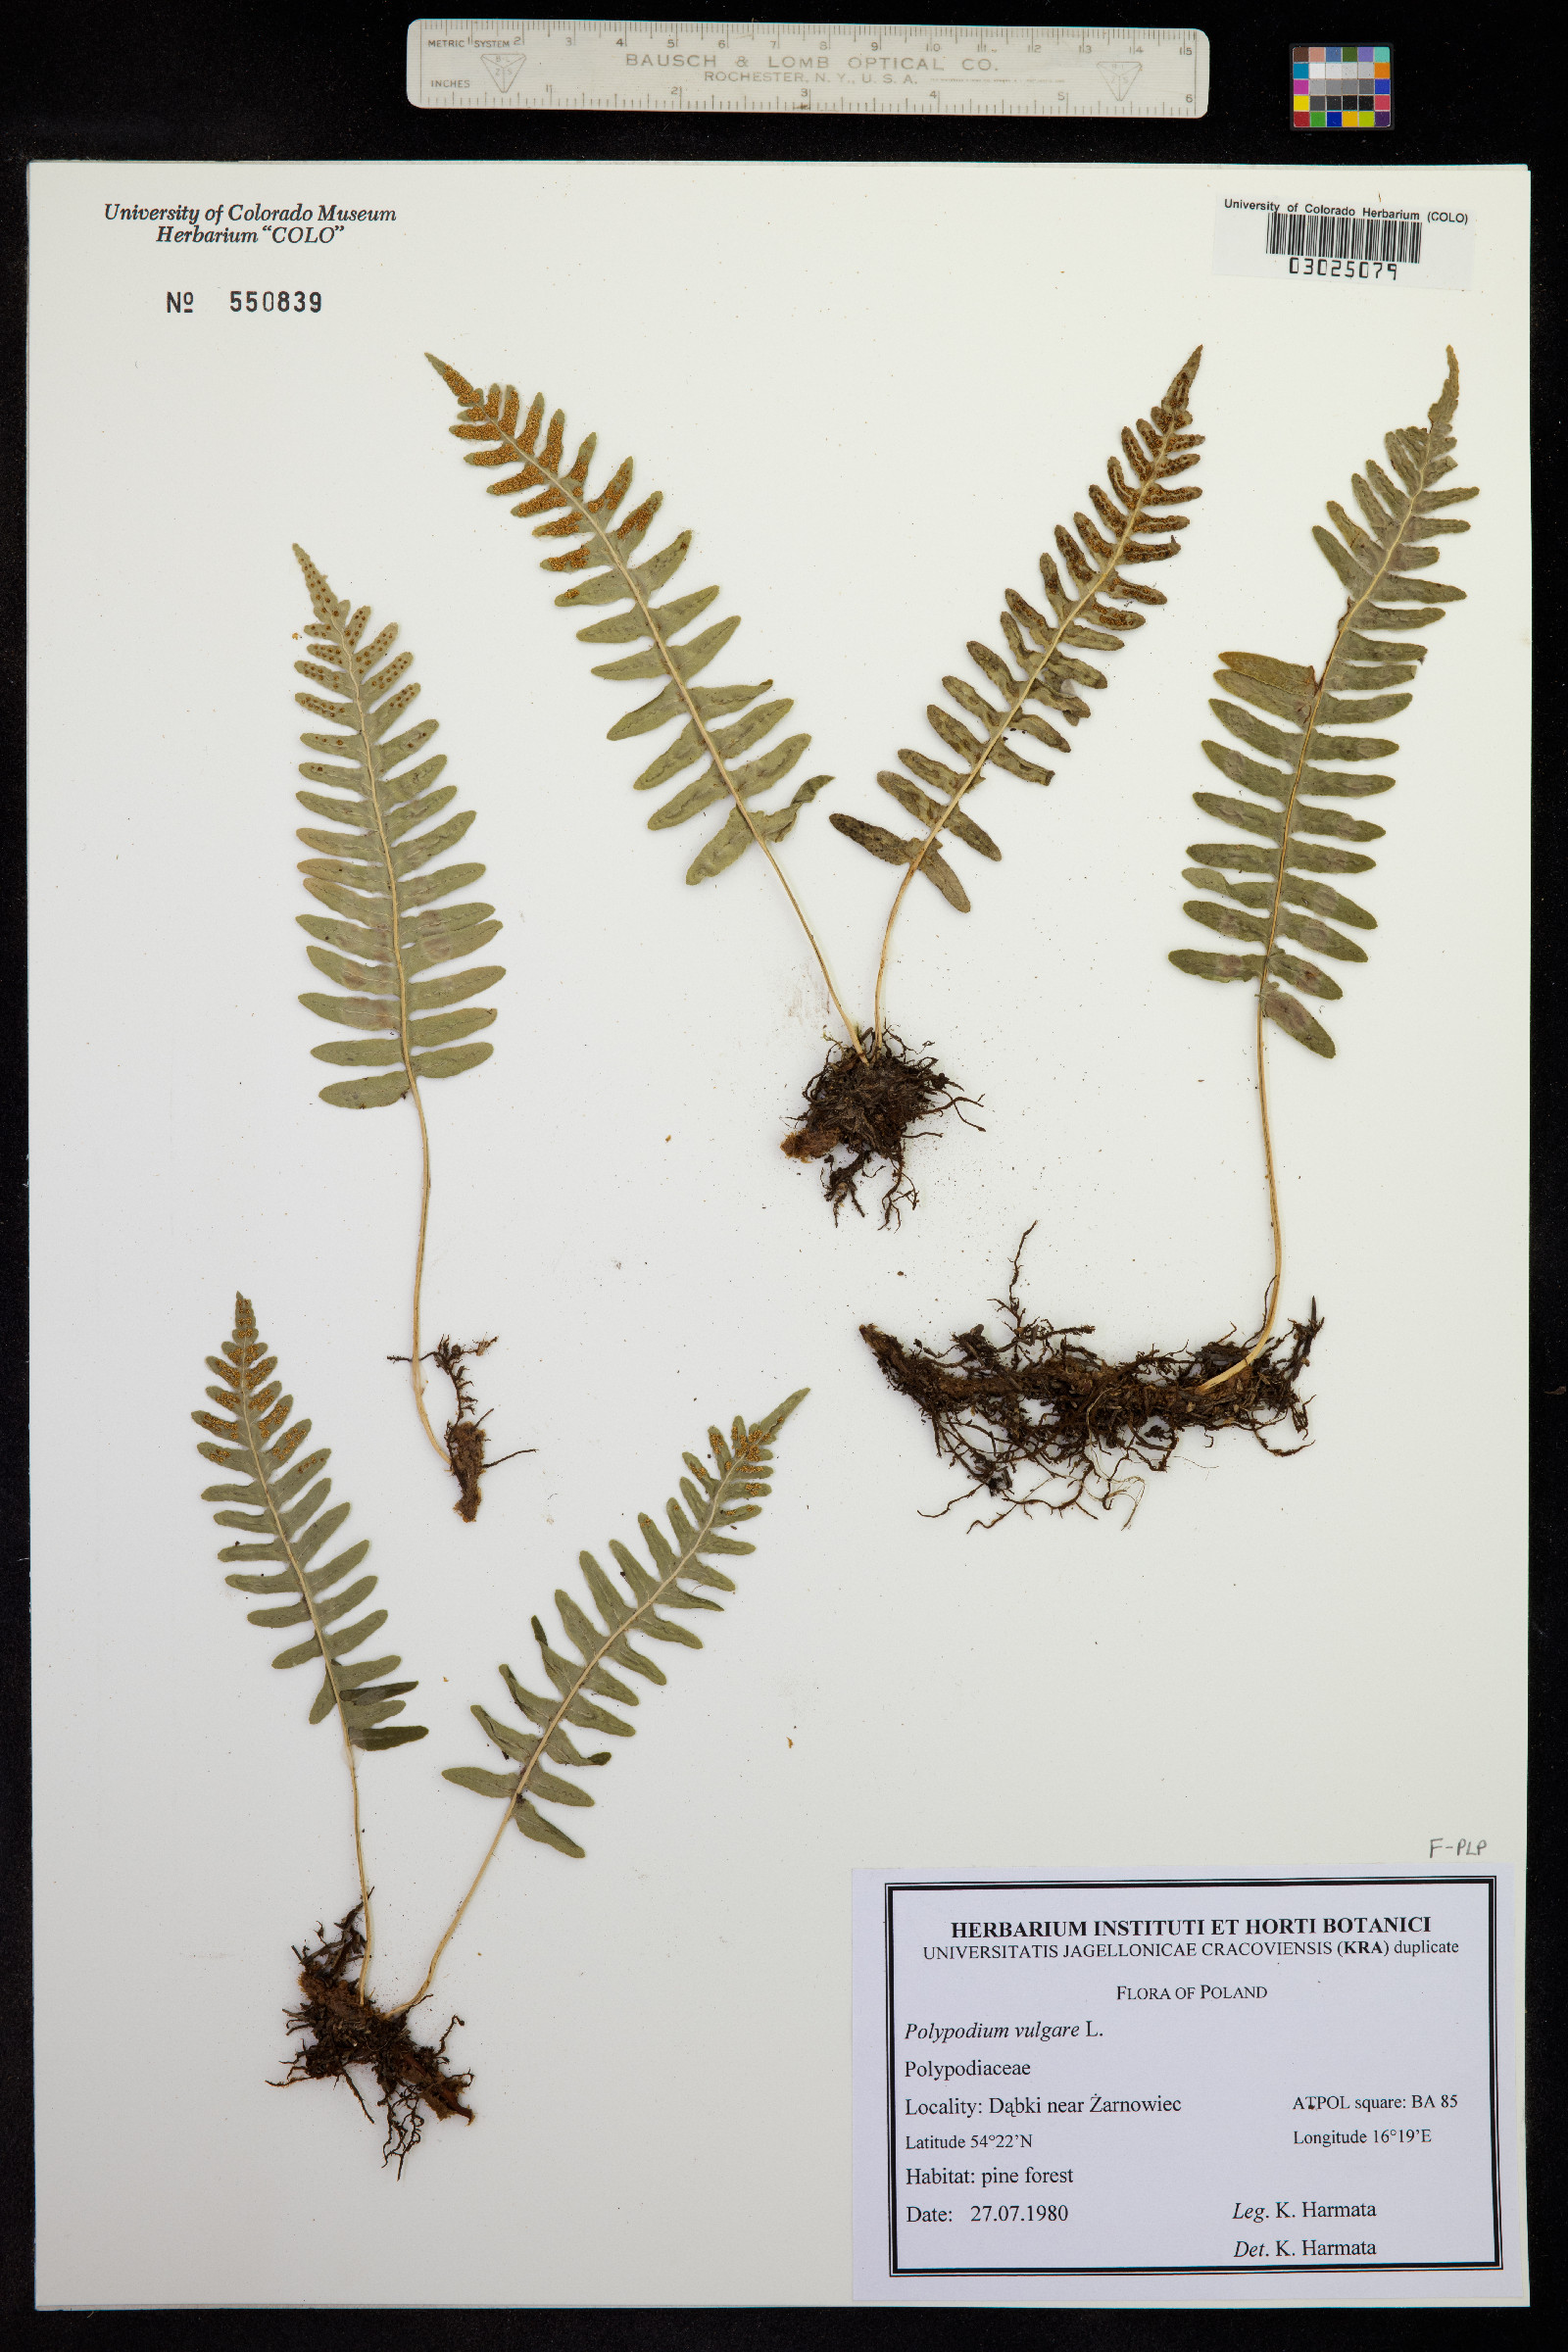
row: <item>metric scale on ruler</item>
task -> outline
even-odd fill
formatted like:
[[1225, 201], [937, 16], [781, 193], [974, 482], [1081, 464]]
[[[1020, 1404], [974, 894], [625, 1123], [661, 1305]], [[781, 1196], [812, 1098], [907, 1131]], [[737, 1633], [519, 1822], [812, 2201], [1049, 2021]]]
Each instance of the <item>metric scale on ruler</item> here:
[[461, 19], [414, 21], [408, 31], [407, 94], [414, 106], [444, 109], [767, 113], [1197, 120], [1207, 111], [1208, 38], [1196, 29], [1007, 25], [666, 21]]

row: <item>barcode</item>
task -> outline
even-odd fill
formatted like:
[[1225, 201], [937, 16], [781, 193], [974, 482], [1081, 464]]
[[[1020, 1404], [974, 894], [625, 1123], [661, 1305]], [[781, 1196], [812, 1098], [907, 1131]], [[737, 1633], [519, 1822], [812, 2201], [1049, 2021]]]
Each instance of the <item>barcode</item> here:
[[1268, 222], [1266, 253], [1310, 259], [1364, 260], [1389, 264], [1420, 264], [1422, 225], [1420, 220], [1352, 218], [1333, 215], [1287, 215], [1275, 212]]

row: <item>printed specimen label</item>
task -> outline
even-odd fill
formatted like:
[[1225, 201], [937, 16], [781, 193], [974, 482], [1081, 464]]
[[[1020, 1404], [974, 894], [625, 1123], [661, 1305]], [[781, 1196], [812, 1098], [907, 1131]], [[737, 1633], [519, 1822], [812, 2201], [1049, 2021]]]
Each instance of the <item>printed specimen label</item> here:
[[1164, 2273], [1241, 2278], [1438, 2273], [1471, 2295], [1503, 2267], [1504, 2212], [1499, 2156], [1498, 1893], [1493, 1877], [1130, 1881], [944, 1880], [860, 1872], [856, 1887], [858, 2292], [886, 2298], [890, 2282]]

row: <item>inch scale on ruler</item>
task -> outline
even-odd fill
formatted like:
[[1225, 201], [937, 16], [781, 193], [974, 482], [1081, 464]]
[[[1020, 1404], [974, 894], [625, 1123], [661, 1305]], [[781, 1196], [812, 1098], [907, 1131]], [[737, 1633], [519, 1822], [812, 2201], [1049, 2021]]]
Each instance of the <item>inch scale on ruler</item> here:
[[1199, 29], [685, 21], [505, 20], [415, 20], [408, 31], [407, 92], [412, 105], [435, 109], [763, 113], [1198, 120], [1207, 107], [1208, 41]]

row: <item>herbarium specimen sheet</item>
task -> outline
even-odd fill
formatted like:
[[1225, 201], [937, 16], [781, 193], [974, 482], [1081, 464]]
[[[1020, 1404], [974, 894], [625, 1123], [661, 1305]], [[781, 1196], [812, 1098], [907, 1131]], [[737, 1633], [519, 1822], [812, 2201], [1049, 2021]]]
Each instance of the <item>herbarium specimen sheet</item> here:
[[[1431, 171], [1411, 204], [1472, 223], [1466, 283], [1269, 276], [1217, 266], [1216, 218], [1236, 200], [1320, 195], [1322, 173], [1060, 168], [48, 165], [32, 172], [30, 892], [32, 908], [39, 2297], [44, 2304], [830, 2304], [849, 2298], [849, 1874], [1419, 1870], [1476, 1849], [1523, 1865], [1523, 1334], [1530, 686], [1523, 172]], [[297, 1949], [370, 1891], [380, 1999], [413, 2000], [591, 1604], [662, 1573], [670, 1495], [679, 1514], [744, 1483], [704, 1434], [793, 1406], [703, 1653], [659, 1643], [634, 1741], [585, 1681], [551, 1768], [591, 1788], [594, 1811], [552, 1810], [543, 1767], [411, 2015], [473, 2084], [404, 2167], [340, 2082], [284, 2080]], [[1258, 1125], [1258, 989], [1290, 985], [1268, 1030], [1279, 1330], [1314, 1328], [1296, 1390], [1305, 1428], [1192, 1426], [1165, 1463], [1104, 1463], [1075, 1509], [1007, 1508], [895, 1390], [861, 1332], [1001, 1347], [1011, 1296], [1073, 1344], [1121, 1363], [1261, 1332], [1275, 1272]], [[1412, 660], [1357, 653], [1360, 689], [1410, 695], [1372, 763], [1396, 789], [1334, 801], [1281, 928], [1262, 922], [1271, 821], [1230, 796], [1328, 655], [1398, 465], [1383, 436], [1425, 425], [1457, 359], [1455, 483], [1482, 494], [1404, 570], [1457, 585]], [[227, 1364], [294, 1398], [295, 1467], [331, 1449], [318, 1565], [364, 1542], [303, 1633], [258, 1634], [215, 1555], [267, 1500], [247, 1469]], [[901, 1193], [884, 1162], [780, 1151], [834, 1057], [874, 1059], [883, 1029], [939, 1075]], [[953, 773], [978, 773], [999, 696], [1042, 690], [938, 840]], [[1103, 591], [1094, 534], [1180, 548]], [[338, 1602], [376, 1620], [322, 1683]], [[85, 1360], [107, 1348], [112, 1401], [83, 1403]], [[1311, 541], [1344, 514], [1337, 578]], [[1336, 195], [1403, 204], [1341, 169]]]

